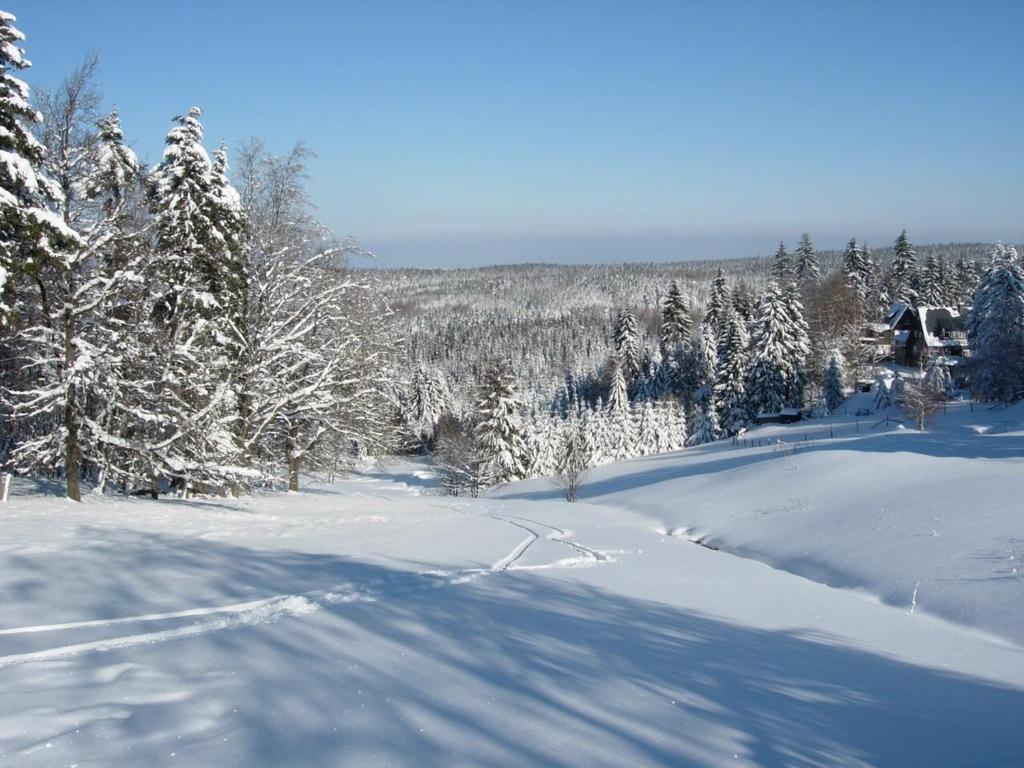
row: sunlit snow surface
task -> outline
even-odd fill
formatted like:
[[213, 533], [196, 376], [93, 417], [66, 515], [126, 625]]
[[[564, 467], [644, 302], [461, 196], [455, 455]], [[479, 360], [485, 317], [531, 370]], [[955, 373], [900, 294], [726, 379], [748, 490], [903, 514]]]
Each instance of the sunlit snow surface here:
[[925, 435], [848, 419], [828, 423], [816, 422], [751, 431], [761, 447], [715, 445], [595, 469], [575, 506], [564, 503], [546, 480], [510, 485], [481, 500], [439, 497], [423, 465], [397, 462], [295, 495], [189, 501], [95, 498], [75, 506], [18, 480], [11, 503], [0, 508], [0, 766], [641, 766], [956, 766], [1024, 764], [1024, 579], [1015, 569], [1024, 545], [1024, 410], [976, 411], [959, 406]]

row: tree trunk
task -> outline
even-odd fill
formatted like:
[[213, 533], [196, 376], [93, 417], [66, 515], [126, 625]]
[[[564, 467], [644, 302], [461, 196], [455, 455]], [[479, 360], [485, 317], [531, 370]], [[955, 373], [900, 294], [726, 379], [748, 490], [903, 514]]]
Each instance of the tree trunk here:
[[[67, 493], [68, 499], [81, 502], [80, 486], [81, 462], [78, 441], [78, 411], [75, 384], [69, 380], [66, 393], [64, 418], [66, 431], [65, 452], [65, 466]], [[65, 376], [70, 377], [75, 364], [74, 333], [74, 323], [69, 306], [64, 313]]]
[[289, 475], [289, 479], [288, 490], [292, 492], [299, 492], [299, 476], [301, 465], [301, 458], [297, 449], [297, 429], [290, 426], [286, 438], [286, 458]]

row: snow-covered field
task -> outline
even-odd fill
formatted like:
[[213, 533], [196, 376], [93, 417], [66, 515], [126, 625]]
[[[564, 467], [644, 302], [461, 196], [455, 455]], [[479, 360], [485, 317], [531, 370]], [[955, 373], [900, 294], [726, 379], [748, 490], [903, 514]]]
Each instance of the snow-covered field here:
[[75, 506], [21, 482], [0, 515], [0, 766], [622, 766], [967, 766], [1024, 765], [1024, 578], [1017, 566], [1024, 549], [1024, 411], [976, 412], [957, 404], [930, 433], [856, 431], [849, 421], [831, 426], [836, 439], [792, 443], [829, 431], [824, 423], [764, 428], [750, 438], [791, 442], [748, 448], [715, 445], [595, 469], [575, 506], [561, 501], [546, 480], [513, 484], [479, 501], [435, 496], [429, 474], [416, 464], [396, 463], [297, 495], [186, 501], [94, 498]]

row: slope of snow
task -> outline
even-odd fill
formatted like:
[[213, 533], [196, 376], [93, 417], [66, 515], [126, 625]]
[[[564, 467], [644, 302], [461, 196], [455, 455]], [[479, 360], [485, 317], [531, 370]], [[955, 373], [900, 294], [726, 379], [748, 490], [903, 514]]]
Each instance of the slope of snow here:
[[[907, 766], [1016, 764], [1024, 760], [1019, 714], [1024, 703], [1024, 665], [1020, 647], [924, 614], [893, 606], [657, 532], [656, 515], [639, 502], [665, 503], [665, 479], [649, 488], [629, 473], [658, 471], [658, 462], [633, 462], [596, 473], [590, 487], [600, 504], [510, 498], [454, 499], [433, 495], [423, 468], [399, 463], [330, 485], [311, 485], [300, 495], [267, 495], [239, 500], [160, 501], [95, 498], [77, 506], [19, 483], [0, 516], [0, 764], [16, 766], [621, 766]], [[686, 454], [692, 461], [722, 461], [732, 454], [711, 450]], [[548, 493], [534, 484], [516, 484], [503, 493]], [[639, 511], [611, 505], [612, 486], [629, 502]]]
[[[860, 588], [894, 605], [925, 611], [1024, 642], [1024, 408], [994, 408], [953, 402], [926, 433], [882, 423], [883, 413], [853, 421], [852, 417], [760, 428], [746, 435], [747, 447], [735, 447], [728, 442], [611, 465], [592, 471], [579, 496], [586, 502], [633, 510], [647, 517], [656, 530], [673, 533], [837, 587]], [[501, 488], [498, 495], [537, 499], [556, 498], [558, 492], [545, 480]], [[865, 395], [851, 401], [850, 412], [871, 402]], [[901, 416], [895, 407], [889, 417]]]

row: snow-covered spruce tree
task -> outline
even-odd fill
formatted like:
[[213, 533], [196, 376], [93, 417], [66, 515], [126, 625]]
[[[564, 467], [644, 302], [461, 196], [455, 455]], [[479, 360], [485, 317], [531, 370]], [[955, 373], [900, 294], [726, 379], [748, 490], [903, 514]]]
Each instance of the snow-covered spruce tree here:
[[43, 147], [30, 128], [41, 120], [41, 115], [29, 104], [29, 87], [11, 72], [28, 68], [30, 64], [19, 44], [25, 37], [14, 25], [16, 18], [0, 10], [0, 328], [10, 323], [18, 278], [34, 279], [40, 266], [58, 257], [65, 245], [76, 243], [75, 234], [68, 229], [60, 216], [55, 215], [50, 206], [60, 199], [60, 188], [40, 170], [46, 153]]
[[656, 453], [678, 450], [686, 446], [687, 434], [687, 422], [685, 409], [680, 403], [670, 400], [658, 402], [656, 412], [659, 425], [657, 436]]
[[813, 244], [809, 235], [805, 233], [801, 237], [800, 241], [795, 250], [795, 273], [796, 279], [800, 285], [815, 285], [821, 280], [820, 264]]
[[713, 389], [717, 374], [718, 358], [718, 346], [716, 336], [713, 329], [707, 323], [701, 323], [691, 340], [690, 352], [687, 357], [687, 365], [684, 375], [684, 400], [690, 403], [694, 402], [704, 393], [710, 393]]
[[641, 369], [642, 340], [635, 314], [630, 308], [625, 308], [619, 313], [614, 325], [612, 336], [612, 343], [627, 382], [631, 382]]
[[83, 432], [93, 437], [92, 456], [86, 456], [95, 469], [96, 490], [103, 493], [109, 480], [126, 486], [144, 474], [139, 470], [148, 464], [135, 439], [143, 401], [150, 395], [137, 387], [142, 372], [138, 366], [140, 345], [146, 337], [149, 288], [143, 279], [153, 255], [146, 232], [148, 225], [142, 168], [133, 151], [126, 145], [116, 110], [99, 120], [83, 194], [89, 203], [91, 225], [82, 232], [86, 250], [93, 249], [93, 256], [77, 262], [88, 269], [79, 292], [87, 309], [79, 318], [79, 324], [88, 330], [79, 334], [91, 346], [75, 367], [79, 372], [91, 371], [90, 386], [83, 388], [87, 395]]
[[754, 291], [750, 285], [744, 281], [736, 284], [732, 291], [731, 302], [732, 307], [739, 316], [743, 323], [749, 328], [753, 322], [756, 315], [757, 307], [757, 297]]
[[414, 371], [408, 389], [403, 418], [416, 443], [421, 447], [429, 447], [433, 439], [436, 427], [443, 414], [447, 411], [450, 395], [443, 371], [421, 364]]
[[971, 302], [979, 280], [979, 274], [977, 262], [972, 259], [961, 256], [956, 263], [952, 280], [955, 289], [953, 293], [953, 304], [958, 305], [967, 304]]
[[866, 243], [861, 246], [861, 261], [863, 272], [865, 320], [877, 317], [885, 317], [892, 305], [881, 273], [881, 266], [871, 250]]
[[687, 425], [687, 433], [686, 446], [699, 445], [716, 440], [719, 435], [719, 428], [717, 416], [710, 392], [704, 392], [694, 403], [690, 410]]
[[660, 334], [661, 351], [664, 358], [668, 358], [671, 352], [679, 345], [688, 341], [692, 322], [690, 317], [689, 310], [677, 281], [673, 281], [670, 286], [662, 304]]
[[658, 452], [659, 426], [653, 401], [644, 401], [638, 408], [636, 412], [636, 423], [635, 427], [636, 437], [635, 453], [639, 456], [651, 455]]
[[130, 309], [138, 291], [139, 275], [133, 267], [135, 239], [126, 232], [132, 206], [138, 203], [139, 166], [131, 150], [124, 146], [116, 113], [95, 123], [95, 106], [99, 99], [92, 82], [97, 60], [91, 57], [52, 93], [39, 98], [46, 123], [42, 134], [46, 149], [44, 168], [62, 189], [55, 210], [68, 231], [76, 235], [48, 259], [39, 262], [24, 289], [18, 345], [24, 370], [33, 372], [32, 387], [13, 390], [13, 412], [27, 423], [24, 438], [13, 457], [21, 470], [59, 472], [65, 476], [68, 498], [81, 499], [80, 480], [85, 470], [102, 482], [108, 477], [113, 450], [122, 442], [110, 415], [129, 398], [123, 381], [135, 331]]
[[633, 391], [635, 399], [642, 400], [656, 400], [667, 396], [672, 390], [678, 374], [678, 367], [677, 356], [682, 345], [678, 345], [666, 360], [662, 355], [660, 347], [652, 347], [646, 350], [642, 357], [643, 361], [641, 373], [634, 384]]
[[234, 367], [238, 354], [238, 330], [231, 318], [236, 315], [242, 298], [232, 290], [240, 283], [228, 233], [217, 227], [235, 226], [218, 219], [224, 196], [202, 143], [203, 134], [199, 109], [193, 106], [168, 133], [163, 159], [152, 174], [152, 198], [158, 257], [148, 278], [159, 290], [153, 311], [156, 338], [151, 370], [156, 406], [150, 422], [149, 442], [159, 449], [153, 451], [154, 473], [175, 479], [188, 492], [197, 487], [222, 486], [246, 474], [241, 465], [243, 451], [237, 439]]
[[633, 408], [627, 403], [618, 407], [609, 402], [604, 413], [604, 419], [606, 455], [611, 461], [618, 461], [630, 458], [635, 455], [636, 446]]
[[796, 373], [791, 364], [795, 353], [791, 346], [793, 339], [786, 304], [781, 291], [776, 283], [771, 282], [760, 302], [759, 314], [754, 327], [751, 344], [752, 354], [748, 397], [752, 413], [779, 413], [786, 404], [788, 385]]
[[785, 286], [794, 279], [794, 272], [792, 260], [787, 250], [784, 242], [780, 242], [779, 247], [774, 256], [771, 271], [771, 279], [780, 286]]
[[545, 413], [535, 413], [532, 420], [527, 442], [528, 451], [531, 462], [528, 473], [532, 476], [551, 476], [557, 473], [558, 469], [562, 439], [562, 419]]
[[235, 328], [234, 337], [243, 336], [242, 326], [247, 316], [249, 265], [244, 252], [244, 235], [249, 224], [241, 203], [240, 195], [228, 177], [228, 163], [226, 147], [222, 144], [214, 153], [211, 169], [212, 195], [209, 199], [211, 207], [208, 215], [215, 231], [224, 241], [219, 246], [224, 262], [221, 266], [223, 303], [229, 321]]
[[584, 453], [588, 466], [596, 466], [607, 463], [610, 459], [606, 432], [604, 428], [605, 424], [603, 403], [599, 401], [597, 405], [584, 408], [579, 417], [580, 431]]
[[714, 399], [721, 430], [725, 435], [734, 435], [748, 424], [750, 419], [750, 410], [746, 384], [749, 374], [749, 359], [748, 354], [749, 338], [743, 322], [735, 311], [730, 311], [725, 322], [725, 334], [719, 345], [719, 361], [714, 392]]
[[[61, 213], [81, 234], [77, 243], [38, 268], [37, 280], [27, 290], [37, 300], [32, 322], [22, 329], [19, 339], [25, 367], [36, 375], [33, 389], [17, 391], [15, 412], [34, 426], [34, 437], [20, 445], [15, 458], [22, 470], [63, 471], [69, 499], [80, 500], [79, 482], [84, 471], [102, 480], [107, 477], [111, 446], [121, 438], [111, 432], [110, 413], [127, 401], [123, 378], [135, 331], [131, 316], [131, 294], [138, 289], [138, 273], [115, 268], [128, 240], [120, 226], [124, 212], [119, 205], [110, 207], [76, 194], [65, 196]], [[79, 177], [73, 182], [76, 193], [90, 180]], [[124, 195], [123, 187], [110, 196]]]
[[972, 394], [981, 400], [1011, 402], [1024, 395], [1024, 271], [1013, 248], [1000, 245], [993, 250], [989, 263], [984, 269], [977, 289], [968, 323], [968, 332], [972, 353], [970, 369]]
[[917, 296], [914, 287], [917, 281], [916, 253], [904, 229], [895, 241], [892, 265], [890, 271], [888, 292], [893, 301], [913, 305], [917, 303]]
[[720, 341], [724, 334], [725, 323], [732, 305], [728, 283], [723, 271], [720, 267], [712, 281], [709, 298], [704, 318], [702, 322], [714, 332], [716, 341]]
[[958, 304], [959, 291], [955, 283], [956, 274], [944, 257], [931, 252], [927, 257], [925, 265], [920, 275], [919, 288], [920, 292], [919, 303], [923, 306], [946, 306]]
[[798, 286], [792, 282], [784, 289], [783, 294], [788, 322], [787, 329], [789, 337], [789, 343], [787, 347], [789, 365], [792, 371], [787, 383], [785, 400], [787, 406], [803, 409], [805, 402], [805, 391], [807, 384], [807, 361], [811, 351], [811, 344], [809, 324], [806, 320]]
[[835, 411], [845, 398], [845, 374], [842, 355], [838, 350], [833, 350], [829, 356], [823, 375], [823, 382], [822, 389], [824, 402], [829, 412]]
[[606, 377], [608, 381], [607, 401], [609, 409], [614, 410], [625, 409], [629, 406], [628, 389], [622, 365], [617, 356], [613, 356], [608, 360]]
[[869, 266], [865, 260], [863, 251], [858, 245], [855, 239], [851, 239], [847, 245], [842, 257], [841, 270], [847, 285], [863, 305], [866, 301], [868, 293], [868, 278]]
[[482, 459], [483, 475], [487, 482], [493, 484], [524, 478], [529, 460], [519, 416], [520, 404], [516, 396], [515, 381], [508, 364], [503, 361], [495, 361], [487, 368], [481, 388], [476, 413], [477, 421], [475, 432]]

